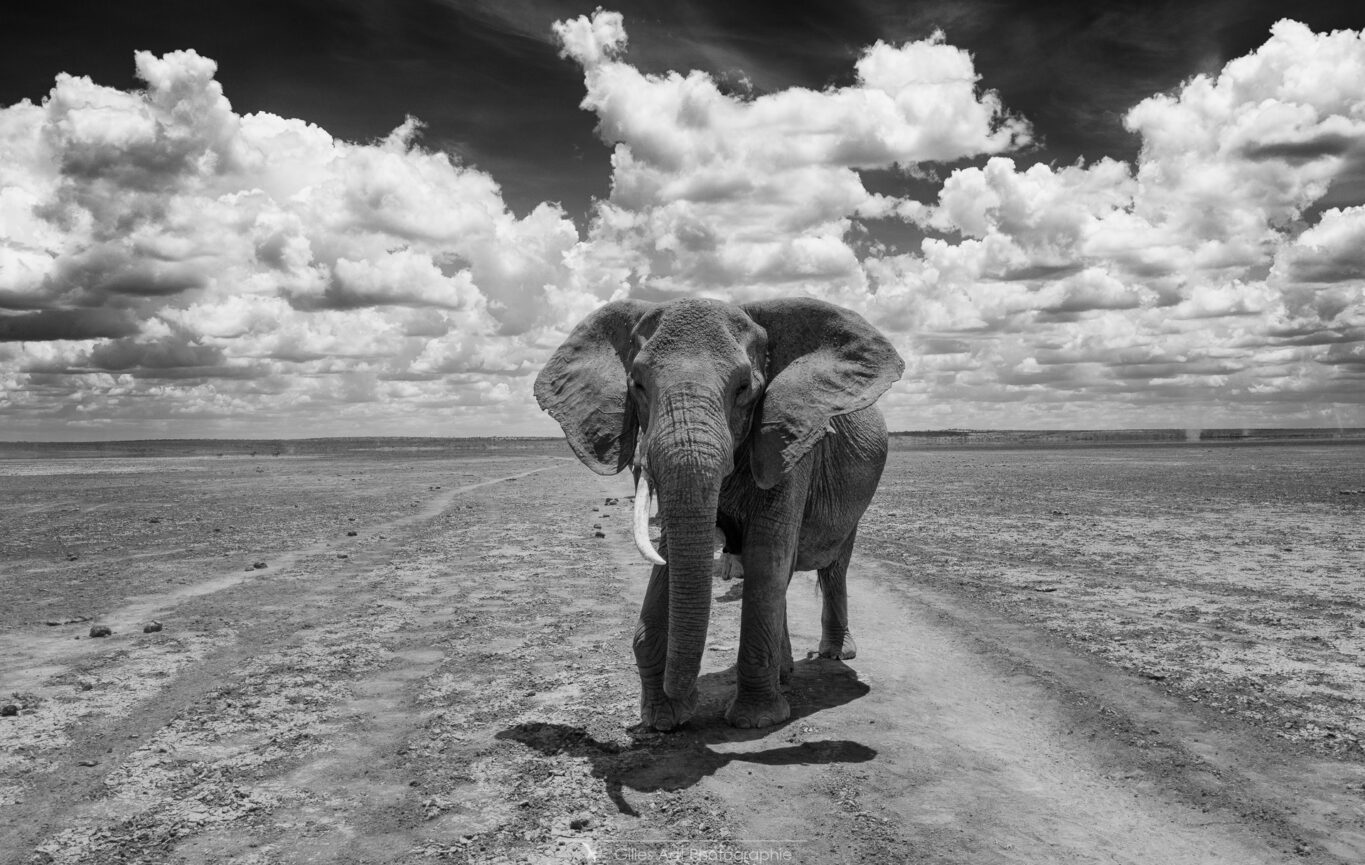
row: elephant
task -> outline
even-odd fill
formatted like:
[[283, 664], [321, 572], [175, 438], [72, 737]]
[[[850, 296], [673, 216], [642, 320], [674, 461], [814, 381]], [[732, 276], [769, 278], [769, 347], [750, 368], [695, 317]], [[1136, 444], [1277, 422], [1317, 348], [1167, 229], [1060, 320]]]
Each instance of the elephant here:
[[[817, 570], [822, 599], [820, 656], [850, 659], [845, 579], [859, 522], [876, 489], [886, 460], [888, 436], [883, 416], [874, 403], [903, 373], [904, 362], [888, 340], [853, 311], [816, 299], [790, 298], [737, 304], [688, 296], [660, 303], [631, 299], [612, 301], [586, 316], [550, 358], [533, 385], [537, 403], [559, 423], [574, 454], [592, 471], [607, 476], [631, 466], [636, 484], [633, 535], [641, 554], [653, 565], [632, 644], [641, 681], [641, 722], [658, 731], [674, 730], [695, 714], [699, 700], [696, 685], [709, 624], [715, 528], [724, 529], [728, 549], [739, 554], [743, 571], [736, 691], [724, 715], [729, 724], [743, 728], [767, 727], [788, 720], [791, 709], [781, 690], [794, 667], [786, 617], [786, 592], [794, 570]], [[657, 497], [661, 528], [659, 550], [649, 541], [648, 520], [652, 497]]]

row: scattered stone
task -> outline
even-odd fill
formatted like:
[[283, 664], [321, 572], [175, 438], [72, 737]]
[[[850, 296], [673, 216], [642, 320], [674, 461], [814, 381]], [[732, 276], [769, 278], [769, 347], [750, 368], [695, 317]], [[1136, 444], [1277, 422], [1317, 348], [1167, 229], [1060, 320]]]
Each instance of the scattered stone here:
[[78, 765], [84, 767], [93, 767], [99, 765], [99, 761], [92, 759], [88, 759], [86, 760], [82, 760], [78, 762]]
[[591, 819], [585, 816], [572, 819], [570, 822], [569, 827], [572, 831], [580, 831], [587, 828], [591, 825]]
[[154, 620], [144, 625], [143, 629], [143, 633], [151, 633], [163, 631], [163, 625], [158, 621]]
[[268, 567], [267, 563], [263, 561], [253, 563], [248, 570], [255, 569], [264, 569]]
[[1148, 671], [1143, 671], [1139, 674], [1146, 678], [1157, 681], [1163, 681], [1168, 678], [1167, 674]]
[[594, 537], [600, 539], [604, 539], [606, 536], [604, 532], [599, 530], [594, 532]]
[[52, 619], [46, 620], [45, 623], [48, 626], [59, 626], [71, 624], [81, 623], [89, 621], [89, 617], [80, 616], [78, 617], [60, 620]]
[[66, 556], [66, 561], [73, 561], [78, 560], [79, 556], [75, 553], [71, 553]]
[[156, 524], [161, 522], [161, 519], [158, 517], [148, 518], [148, 523]]
[[111, 629], [107, 626], [103, 625], [97, 625], [90, 627], [89, 636], [93, 638], [109, 637], [112, 633]]
[[79, 690], [84, 691], [88, 691], [94, 689], [94, 684], [87, 680], [82, 680], [78, 682], [78, 686]]
[[609, 497], [604, 500], [604, 505], [619, 505], [619, 500], [620, 499], [616, 498]]
[[0, 707], [0, 717], [10, 717], [17, 716], [19, 712], [19, 707], [14, 704], [6, 704]]
[[348, 537], [358, 536], [358, 532], [354, 530], [350, 530], [346, 533]]
[[602, 525], [600, 523], [596, 523], [591, 526], [595, 529], [601, 529]]
[[337, 553], [337, 558], [342, 559], [346, 559], [349, 557], [348, 554], [342, 553], [338, 554]]
[[1034, 591], [1044, 593], [1049, 593], [1057, 591], [1057, 586], [1034, 586], [1033, 589]]

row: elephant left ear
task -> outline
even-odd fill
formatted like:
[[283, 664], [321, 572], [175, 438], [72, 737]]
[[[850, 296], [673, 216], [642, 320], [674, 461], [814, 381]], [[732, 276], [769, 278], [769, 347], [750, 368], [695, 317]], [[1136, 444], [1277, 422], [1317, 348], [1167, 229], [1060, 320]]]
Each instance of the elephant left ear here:
[[870, 406], [903, 374], [904, 362], [889, 341], [861, 316], [849, 310], [816, 299], [787, 299], [743, 304], [742, 309], [768, 333], [768, 383], [755, 423], [751, 468], [757, 485], [765, 490], [774, 487], [823, 436], [831, 418]]

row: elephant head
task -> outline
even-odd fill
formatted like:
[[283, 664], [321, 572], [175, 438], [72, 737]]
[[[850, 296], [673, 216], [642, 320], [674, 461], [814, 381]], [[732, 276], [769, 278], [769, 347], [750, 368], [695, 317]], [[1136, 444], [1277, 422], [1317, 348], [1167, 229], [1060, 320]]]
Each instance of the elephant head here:
[[634, 300], [613, 301], [588, 316], [553, 355], [535, 382], [536, 401], [559, 422], [574, 453], [597, 474], [615, 474], [630, 464], [637, 473], [635, 540], [644, 556], [662, 567], [664, 561], [649, 542], [646, 524], [649, 494], [657, 494], [668, 566], [668, 642], [663, 691], [674, 699], [690, 694], [699, 668], [709, 617], [714, 526], [722, 482], [734, 472], [749, 472], [757, 489], [773, 489], [823, 437], [832, 417], [869, 406], [900, 377], [904, 363], [889, 342], [857, 314], [819, 300], [790, 299], [734, 305], [708, 299], [684, 299], [660, 304]]

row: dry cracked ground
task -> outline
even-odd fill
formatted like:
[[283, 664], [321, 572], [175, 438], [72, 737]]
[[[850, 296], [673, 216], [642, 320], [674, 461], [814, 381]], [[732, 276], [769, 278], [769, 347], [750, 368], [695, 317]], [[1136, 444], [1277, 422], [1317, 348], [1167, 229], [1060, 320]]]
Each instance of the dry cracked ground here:
[[[646, 573], [629, 540], [627, 480], [594, 476], [558, 449], [461, 457], [403, 448], [326, 456], [209, 455], [0, 460], [0, 705], [12, 707], [0, 721], [0, 861], [18, 863], [355, 863], [633, 861], [1019, 863], [1357, 863], [1365, 860], [1365, 605], [1365, 446], [1195, 446], [898, 451], [864, 524], [850, 577], [856, 660], [800, 660], [791, 688], [792, 720], [768, 731], [733, 731], [720, 721], [737, 640], [739, 583], [717, 581], [699, 718], [674, 735], [640, 730], [630, 639]], [[816, 644], [819, 606], [810, 574], [797, 574], [788, 600], [794, 646]]]

